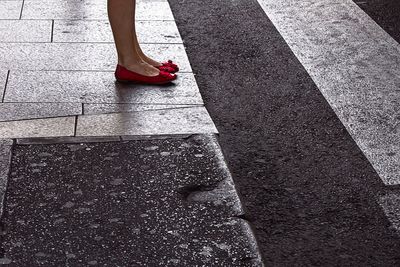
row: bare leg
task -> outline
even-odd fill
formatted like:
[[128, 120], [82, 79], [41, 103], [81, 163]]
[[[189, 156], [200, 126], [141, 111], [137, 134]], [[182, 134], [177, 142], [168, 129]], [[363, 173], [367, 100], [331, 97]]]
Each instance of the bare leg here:
[[159, 66], [163, 65], [161, 63], [154, 60], [145, 55], [140, 46], [139, 43], [137, 36], [136, 29], [135, 25], [134, 24], [134, 29], [133, 33], [134, 39], [134, 44], [136, 51], [143, 60], [149, 64], [153, 66]]
[[118, 64], [119, 64], [130, 70], [145, 76], [156, 76], [159, 74], [159, 70], [146, 62], [138, 52], [134, 45], [136, 37], [134, 30], [135, 10], [136, 0], [108, 0], [108, 14], [118, 55]]

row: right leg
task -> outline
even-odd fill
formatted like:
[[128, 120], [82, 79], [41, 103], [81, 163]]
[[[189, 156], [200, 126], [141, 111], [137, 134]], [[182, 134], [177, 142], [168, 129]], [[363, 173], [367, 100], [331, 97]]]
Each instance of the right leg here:
[[159, 74], [159, 70], [146, 62], [142, 58], [135, 47], [136, 36], [134, 31], [135, 9], [136, 0], [108, 0], [108, 14], [113, 34], [118, 56], [118, 64], [123, 66], [129, 70], [146, 76], [156, 76]]
[[136, 50], [136, 51], [143, 60], [149, 64], [156, 67], [161, 66], [162, 66], [162, 64], [151, 58], [145, 55], [141, 48], [137, 37], [136, 27], [134, 24], [133, 33], [134, 42], [134, 46]]

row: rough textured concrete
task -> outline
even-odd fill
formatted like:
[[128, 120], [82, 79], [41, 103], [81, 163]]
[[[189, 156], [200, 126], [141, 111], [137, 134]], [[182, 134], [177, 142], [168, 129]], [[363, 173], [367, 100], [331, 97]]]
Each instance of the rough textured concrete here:
[[190, 73], [182, 73], [178, 74], [178, 79], [171, 83], [163, 86], [116, 83], [113, 72], [93, 72], [67, 71], [61, 72], [57, 71], [35, 72], [27, 71], [25, 72], [11, 72], [10, 75], [4, 100], [6, 102], [67, 102], [90, 103], [131, 103], [154, 104], [203, 104], [194, 76]]
[[207, 111], [204, 107], [191, 107], [185, 108], [145, 111], [141, 111], [129, 113], [119, 113], [95, 115], [84, 115], [78, 117], [76, 132], [76, 136], [110, 136], [115, 135], [119, 136], [130, 135], [168, 135], [179, 134], [216, 133], [218, 132], [214, 124]]
[[243, 213], [230, 177], [215, 139], [211, 136], [195, 136], [188, 139], [173, 139], [130, 141], [119, 143], [107, 143], [15, 146], [5, 212], [2, 224], [4, 228], [1, 238], [2, 262], [8, 262], [17, 266], [39, 265], [52, 266], [68, 265], [73, 266], [89, 265], [110, 266], [261, 266], [251, 232], [246, 222], [239, 218]]
[[0, 42], [51, 42], [52, 24], [51, 20], [0, 20]]
[[36, 119], [43, 118], [58, 117], [78, 115], [82, 115], [82, 104], [78, 103], [0, 103], [0, 121], [24, 120], [29, 119]]
[[[54, 26], [53, 41], [56, 42], [113, 42], [113, 38], [109, 22], [105, 20], [55, 20]], [[140, 43], [181, 43], [182, 41], [174, 21], [136, 21], [136, 29]]]

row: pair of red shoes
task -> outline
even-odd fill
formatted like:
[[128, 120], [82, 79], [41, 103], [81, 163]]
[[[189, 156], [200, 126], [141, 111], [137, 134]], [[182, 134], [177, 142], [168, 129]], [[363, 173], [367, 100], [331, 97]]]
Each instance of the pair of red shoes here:
[[120, 82], [138, 83], [149, 84], [164, 84], [169, 83], [176, 79], [177, 75], [174, 73], [179, 71], [179, 67], [170, 60], [161, 64], [163, 65], [157, 67], [160, 71], [159, 75], [155, 76], [145, 76], [129, 70], [122, 66], [118, 64], [115, 73], [116, 80]]

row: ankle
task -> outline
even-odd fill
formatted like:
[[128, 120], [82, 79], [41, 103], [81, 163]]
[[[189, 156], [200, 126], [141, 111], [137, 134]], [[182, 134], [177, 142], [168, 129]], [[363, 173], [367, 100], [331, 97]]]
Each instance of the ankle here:
[[155, 67], [158, 67], [163, 65], [159, 62], [154, 60], [143, 54], [144, 55], [140, 55], [140, 56], [142, 59], [142, 60], [151, 65]]
[[118, 59], [118, 65], [120, 65], [126, 67], [126, 68], [130, 66], [138, 66], [144, 63], [144, 61], [140, 58], [130, 58], [128, 59]]

